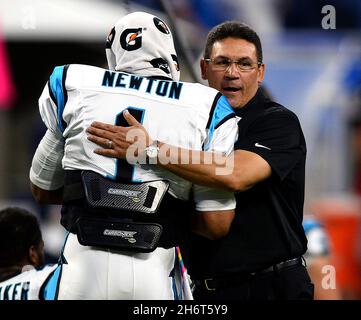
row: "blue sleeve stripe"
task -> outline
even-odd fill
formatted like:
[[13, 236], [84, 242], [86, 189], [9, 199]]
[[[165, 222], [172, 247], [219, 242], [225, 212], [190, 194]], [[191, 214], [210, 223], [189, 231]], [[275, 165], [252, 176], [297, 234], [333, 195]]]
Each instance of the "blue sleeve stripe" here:
[[52, 274], [50, 278], [48, 279], [46, 284], [43, 290], [43, 299], [46, 300], [56, 300], [58, 295], [59, 285], [60, 279], [61, 277], [62, 265], [59, 265]]
[[218, 124], [226, 117], [230, 115], [236, 116], [226, 97], [222, 96], [218, 99], [212, 121], [210, 127], [214, 126], [214, 128], [218, 127]]
[[66, 124], [62, 117], [65, 106], [68, 98], [67, 91], [65, 87], [65, 81], [68, 68], [68, 64], [64, 66], [55, 67], [49, 81], [50, 95], [53, 100], [57, 106], [57, 114], [58, 126], [62, 133], [66, 129]]
[[56, 98], [53, 93], [52, 88], [51, 90], [50, 79], [48, 82], [48, 88], [49, 94], [51, 98], [51, 99], [57, 106], [57, 102]]
[[218, 92], [214, 99], [211, 109], [207, 125], [207, 127], [205, 128], [209, 129], [211, 125], [212, 120], [214, 115], [215, 109], [218, 102], [218, 101], [222, 95], [220, 92]]
[[234, 112], [226, 97], [218, 93], [215, 99], [210, 113], [210, 117], [208, 121], [207, 127], [208, 131], [209, 129], [207, 142], [205, 146], [203, 146], [203, 150], [208, 150], [209, 144], [212, 140], [214, 132], [217, 128], [229, 119], [235, 116]]

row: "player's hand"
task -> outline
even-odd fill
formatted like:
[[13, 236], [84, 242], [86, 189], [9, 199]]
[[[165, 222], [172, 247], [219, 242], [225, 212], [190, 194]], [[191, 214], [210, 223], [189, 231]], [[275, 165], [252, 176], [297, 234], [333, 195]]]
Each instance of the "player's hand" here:
[[123, 113], [124, 117], [130, 126], [128, 127], [117, 126], [100, 122], [93, 122], [90, 127], [87, 127], [88, 139], [102, 147], [94, 150], [96, 154], [107, 156], [125, 159], [129, 162], [133, 162], [130, 158], [144, 153], [144, 149], [152, 143], [152, 140], [144, 127], [126, 110]]

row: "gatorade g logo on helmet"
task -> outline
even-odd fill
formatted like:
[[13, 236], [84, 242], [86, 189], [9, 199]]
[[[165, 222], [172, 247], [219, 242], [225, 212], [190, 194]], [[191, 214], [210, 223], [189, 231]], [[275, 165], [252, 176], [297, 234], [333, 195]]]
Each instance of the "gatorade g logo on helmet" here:
[[170, 33], [169, 29], [165, 23], [160, 19], [156, 17], [155, 18], [154, 16], [153, 21], [158, 30], [162, 32], [163, 33], [168, 34]]
[[120, 42], [121, 46], [124, 50], [131, 51], [139, 49], [142, 45], [142, 28], [137, 28], [139, 29], [127, 29], [123, 31], [120, 37]]

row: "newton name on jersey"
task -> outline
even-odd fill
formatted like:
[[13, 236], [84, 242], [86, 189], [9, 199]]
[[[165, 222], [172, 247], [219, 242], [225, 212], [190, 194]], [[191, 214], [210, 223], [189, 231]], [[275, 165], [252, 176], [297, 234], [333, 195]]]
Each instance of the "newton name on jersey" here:
[[155, 93], [156, 95], [166, 97], [173, 99], [179, 99], [181, 94], [182, 90], [183, 83], [179, 82], [175, 82], [156, 79], [150, 78], [145, 78], [120, 72], [114, 72], [107, 70], [104, 73], [102, 84], [103, 86], [112, 87], [126, 88], [138, 90], [142, 89], [145, 92], [151, 94]]

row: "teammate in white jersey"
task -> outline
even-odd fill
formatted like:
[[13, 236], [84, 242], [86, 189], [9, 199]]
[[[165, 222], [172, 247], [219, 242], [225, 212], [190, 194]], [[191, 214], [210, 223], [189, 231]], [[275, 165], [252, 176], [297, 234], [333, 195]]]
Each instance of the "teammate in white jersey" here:
[[51, 266], [44, 266], [44, 244], [42, 238], [41, 231], [36, 217], [28, 211], [24, 209], [16, 207], [9, 207], [0, 211], [0, 300], [35, 300], [42, 299], [46, 293], [47, 281], [52, 273], [55, 272], [57, 265]]
[[[55, 68], [39, 100], [40, 114], [48, 129], [34, 156], [30, 173], [33, 195], [40, 202], [63, 203], [61, 224], [70, 232], [66, 240], [62, 255], [63, 261], [60, 272], [51, 280], [55, 283], [61, 278], [59, 288], [53, 287], [53, 298], [66, 299], [173, 299], [179, 297], [174, 290], [175, 246], [179, 245], [190, 225], [190, 218], [197, 220], [196, 231], [212, 238], [221, 237], [227, 233], [234, 215], [235, 201], [232, 193], [193, 185], [189, 182], [153, 165], [145, 163], [142, 159], [151, 163], [158, 151], [156, 144], [143, 155], [137, 155], [141, 163], [131, 165], [123, 161], [94, 154], [97, 145], [87, 140], [86, 128], [94, 121], [110, 122], [121, 125], [127, 124], [122, 113], [126, 110], [138, 119], [157, 139], [170, 141], [175, 145], [196, 150], [206, 150], [227, 154], [231, 152], [238, 131], [236, 118], [226, 98], [215, 90], [199, 84], [179, 82], [179, 69], [171, 33], [165, 23], [153, 15], [137, 12], [128, 15], [119, 20], [108, 36], [106, 53], [110, 70], [82, 65], [70, 65]], [[157, 197], [159, 189], [146, 183], [166, 179], [169, 183], [169, 191]], [[196, 204], [197, 216], [189, 217], [190, 211], [187, 202], [191, 194]], [[157, 204], [158, 210], [152, 211], [153, 204]], [[146, 189], [137, 189], [145, 184]]]

